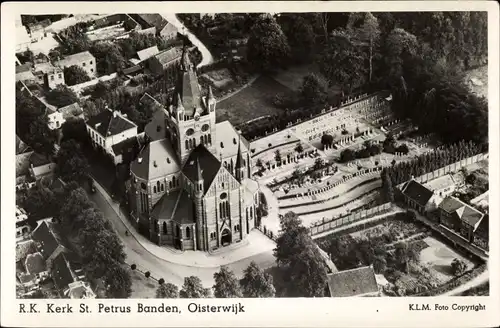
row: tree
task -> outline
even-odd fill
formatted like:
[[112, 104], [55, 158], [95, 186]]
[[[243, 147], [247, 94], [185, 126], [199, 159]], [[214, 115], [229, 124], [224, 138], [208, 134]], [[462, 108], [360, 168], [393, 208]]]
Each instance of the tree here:
[[258, 17], [251, 29], [247, 45], [247, 59], [257, 70], [264, 71], [272, 71], [285, 65], [289, 59], [290, 49], [286, 37], [274, 18], [269, 15], [265, 14]]
[[91, 52], [97, 60], [96, 66], [97, 72], [104, 75], [108, 75], [117, 72], [121, 71], [126, 65], [126, 60], [122, 53], [122, 49], [120, 47], [117, 43], [106, 42], [102, 41], [98, 41], [92, 45]]
[[348, 148], [346, 149], [345, 149], [341, 152], [339, 160], [340, 162], [345, 163], [353, 160], [356, 158], [355, 153], [354, 151]]
[[384, 52], [385, 63], [388, 70], [388, 74], [390, 81], [395, 81], [403, 75], [403, 67], [404, 63], [416, 56], [418, 47], [418, 40], [414, 35], [400, 28], [396, 28], [391, 31], [386, 40], [386, 48]]
[[298, 143], [296, 147], [295, 146], [295, 151], [300, 154], [301, 153], [305, 150], [304, 149], [301, 143]]
[[180, 298], [206, 298], [210, 297], [210, 289], [204, 288], [201, 281], [199, 277], [193, 276], [184, 278], [184, 283], [180, 292]]
[[394, 190], [391, 178], [390, 177], [389, 172], [387, 169], [383, 169], [382, 174], [382, 182], [383, 194], [387, 202], [394, 202]]
[[222, 266], [218, 272], [214, 273], [214, 277], [215, 283], [213, 287], [214, 293], [215, 298], [238, 298], [242, 297], [242, 293], [239, 282], [237, 278], [234, 273], [225, 266]]
[[295, 13], [291, 14], [284, 13], [280, 15], [278, 20], [283, 31], [287, 38], [290, 47], [293, 60], [297, 63], [305, 63], [309, 61], [313, 53], [315, 41], [315, 36], [312, 25], [307, 20], [301, 16], [299, 16]]
[[91, 80], [86, 71], [81, 68], [82, 67], [75, 65], [71, 65], [73, 66], [65, 67], [64, 70], [64, 76], [66, 85], [70, 86], [86, 82]]
[[36, 186], [28, 190], [26, 198], [22, 205], [29, 215], [29, 218], [34, 222], [39, 219], [50, 217], [58, 216], [59, 205], [55, 197], [54, 193], [48, 190], [44, 190]]
[[319, 253], [317, 246], [312, 243], [308, 243], [291, 261], [289, 267], [288, 272], [290, 279], [293, 283], [288, 286], [287, 291], [287, 295], [290, 297], [323, 297], [327, 284], [327, 268], [324, 260]]
[[292, 179], [293, 179], [300, 185], [301, 185], [305, 182], [304, 181], [305, 178], [303, 173], [298, 169], [297, 169], [292, 172]]
[[416, 248], [414, 244], [405, 242], [400, 242], [395, 245], [395, 250], [394, 255], [397, 263], [405, 268], [405, 272], [409, 274], [409, 263], [413, 263], [418, 261], [419, 253]]
[[114, 232], [104, 230], [96, 234], [94, 238], [96, 244], [86, 246], [83, 253], [86, 269], [92, 277], [99, 278], [106, 275], [109, 266], [115, 263], [123, 264], [126, 256], [124, 252], [123, 245], [120, 240]]
[[78, 102], [78, 98], [76, 94], [70, 89], [65, 85], [58, 85], [56, 88], [48, 92], [46, 96], [46, 99], [48, 103], [55, 106], [59, 108], [67, 106], [74, 103]]
[[282, 159], [281, 154], [279, 150], [279, 149], [275, 151], [275, 160], [277, 163], [281, 163]]
[[373, 266], [375, 273], [379, 274], [383, 274], [385, 272], [387, 265], [387, 260], [382, 256], [377, 256], [374, 258], [373, 265]]
[[325, 48], [320, 54], [317, 61], [320, 71], [326, 78], [330, 85], [338, 85], [341, 89], [343, 93], [347, 91], [349, 93], [365, 84], [366, 76], [364, 62], [365, 62], [364, 55], [359, 47], [356, 46], [351, 37], [344, 29], [334, 31]]
[[276, 292], [273, 283], [273, 279], [271, 275], [264, 272], [253, 260], [248, 267], [244, 271], [244, 276], [241, 281], [241, 285], [244, 297], [249, 298], [261, 298], [274, 297]]
[[373, 59], [375, 55], [375, 50], [378, 44], [380, 36], [379, 24], [377, 18], [373, 14], [368, 12], [363, 14], [363, 21], [362, 25], [358, 28], [353, 30], [352, 33], [354, 33], [354, 37], [363, 47], [367, 48], [368, 53], [369, 71], [369, 76], [368, 81], [371, 82], [373, 73]]
[[119, 264], [115, 262], [115, 264], [108, 266], [106, 273], [104, 277], [104, 283], [106, 287], [106, 294], [108, 298], [117, 298], [122, 299], [130, 297], [132, 284], [129, 272]]
[[334, 137], [331, 135], [326, 133], [322, 135], [321, 140], [321, 144], [324, 146], [330, 146], [332, 145], [334, 141]]
[[177, 286], [173, 284], [169, 283], [165, 283], [167, 284], [161, 284], [156, 291], [156, 298], [179, 298], [179, 290]]
[[86, 193], [84, 189], [81, 187], [70, 192], [67, 196], [66, 200], [61, 208], [60, 215], [61, 224], [66, 227], [70, 231], [77, 231], [78, 229], [83, 227], [82, 223], [78, 221], [78, 216], [85, 210], [93, 207], [93, 205], [88, 198]]
[[315, 160], [315, 162], [313, 168], [315, 170], [321, 169], [324, 165], [324, 161], [323, 158], [319, 157]]
[[36, 152], [51, 156], [54, 151], [54, 146], [57, 140], [57, 135], [56, 131], [52, 130], [48, 127], [48, 122], [46, 118], [40, 116], [30, 123], [29, 126], [28, 131], [25, 137], [26, 143], [32, 147]]
[[465, 262], [457, 258], [456, 258], [452, 260], [451, 265], [451, 270], [454, 276], [459, 276], [463, 274], [467, 269], [467, 266]]
[[327, 86], [326, 82], [315, 73], [310, 73], [304, 77], [301, 88], [301, 96], [304, 103], [314, 105], [324, 103], [327, 97]]
[[80, 118], [72, 118], [70, 117], [62, 124], [61, 129], [63, 136], [61, 146], [66, 141], [70, 140], [74, 140], [78, 143], [83, 147], [90, 144], [90, 138], [88, 134], [86, 129], [86, 125], [84, 120]]
[[81, 183], [87, 181], [90, 171], [90, 167], [86, 158], [81, 151], [81, 147], [74, 139], [70, 139], [61, 143], [61, 147], [57, 155], [57, 164], [56, 173], [65, 181], [75, 181]]

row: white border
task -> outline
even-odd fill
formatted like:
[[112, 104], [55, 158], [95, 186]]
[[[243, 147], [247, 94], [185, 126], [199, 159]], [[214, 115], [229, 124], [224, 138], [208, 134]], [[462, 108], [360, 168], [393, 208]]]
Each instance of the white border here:
[[[500, 307], [499, 284], [499, 209], [497, 200], [499, 195], [499, 92], [499, 41], [499, 14], [497, 2], [490, 1], [377, 1], [292, 2], [278, 1], [266, 2], [257, 1], [253, 2], [102, 2], [43, 2], [2, 3], [1, 18], [2, 77], [1, 118], [2, 153], [1, 180], [2, 201], [1, 240], [2, 249], [1, 264], [1, 326], [51, 326], [55, 327], [92, 326], [119, 326], [124, 327], [147, 326], [153, 327], [168, 326], [222, 326], [226, 327], [247, 326], [291, 326], [295, 327], [308, 326], [328, 327], [339, 326], [375, 326], [394, 327], [413, 326], [417, 327], [432, 326], [454, 327], [461, 326], [498, 326], [500, 322], [498, 311]], [[52, 315], [43, 313], [27, 315], [17, 315], [19, 301], [15, 295], [15, 270], [14, 225], [15, 199], [14, 186], [15, 168], [14, 161], [15, 115], [14, 98], [15, 90], [14, 75], [14, 28], [13, 13], [42, 14], [76, 12], [80, 13], [129, 12], [161, 12], [303, 12], [340, 11], [488, 11], [489, 87], [490, 193], [490, 217], [490, 261], [489, 265], [491, 293], [489, 297], [393, 298], [309, 299], [250, 299], [232, 300], [214, 299], [201, 301], [197, 303], [214, 305], [231, 304], [235, 301], [243, 303], [247, 312], [239, 314], [189, 314], [186, 307], [190, 300], [166, 300], [166, 304], [177, 305], [183, 310], [182, 315], [168, 314], [92, 314]], [[464, 313], [452, 311], [407, 311], [410, 303], [427, 304], [476, 304], [480, 303], [486, 305], [486, 311]], [[139, 301], [145, 304], [158, 304], [162, 300], [92, 300], [84, 303], [95, 309], [97, 303], [130, 305], [134, 309]], [[80, 301], [64, 300], [54, 301], [37, 301], [39, 307], [48, 302], [79, 305]]]

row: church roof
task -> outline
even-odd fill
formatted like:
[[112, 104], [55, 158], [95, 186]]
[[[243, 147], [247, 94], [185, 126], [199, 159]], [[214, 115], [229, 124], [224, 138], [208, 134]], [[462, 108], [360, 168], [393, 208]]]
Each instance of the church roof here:
[[233, 125], [228, 121], [224, 121], [216, 124], [217, 137], [219, 152], [223, 158], [233, 157], [237, 155], [238, 151], [238, 139], [241, 143], [241, 152], [244, 153], [249, 150], [249, 144], [247, 140], [237, 132]]
[[197, 163], [199, 160], [202, 175], [204, 182], [204, 191], [207, 192], [213, 180], [217, 174], [221, 166], [220, 161], [209, 151], [202, 145], [198, 145], [191, 153], [186, 162], [182, 170], [184, 174], [190, 181], [195, 182], [197, 181], [198, 170], [197, 167]]
[[173, 220], [181, 224], [194, 223], [195, 218], [194, 217], [193, 201], [189, 198], [185, 190], [178, 190], [173, 192], [164, 194], [154, 207], [151, 216], [156, 219]]
[[153, 114], [151, 121], [147, 123], [144, 130], [146, 135], [152, 140], [157, 140], [164, 139], [166, 135], [165, 118], [165, 113], [163, 108], [158, 108]]
[[177, 159], [177, 156], [169, 140], [167, 139], [162, 139], [160, 140], [152, 141], [141, 151], [139, 155], [131, 164], [131, 170], [133, 174], [142, 179], [150, 180], [163, 177], [177, 172], [181, 169]]

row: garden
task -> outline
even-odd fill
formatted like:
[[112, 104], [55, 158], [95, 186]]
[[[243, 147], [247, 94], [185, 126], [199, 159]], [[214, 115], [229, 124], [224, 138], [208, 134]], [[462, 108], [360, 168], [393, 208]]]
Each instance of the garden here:
[[406, 296], [427, 293], [446, 284], [451, 283], [456, 279], [478, 268], [480, 263], [474, 262], [458, 253], [434, 236], [428, 228], [418, 223], [410, 212], [396, 214], [392, 217], [372, 227], [367, 228], [359, 226], [360, 230], [338, 235], [330, 235], [317, 240], [319, 246], [328, 253], [339, 270], [346, 270], [362, 266], [372, 265], [376, 273], [384, 276], [388, 283], [383, 289], [385, 296]]

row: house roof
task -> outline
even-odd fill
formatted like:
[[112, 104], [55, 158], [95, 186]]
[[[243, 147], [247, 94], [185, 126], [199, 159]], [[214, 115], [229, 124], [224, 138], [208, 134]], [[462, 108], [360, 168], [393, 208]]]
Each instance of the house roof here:
[[162, 197], [154, 207], [151, 216], [156, 219], [160, 219], [173, 220], [180, 224], [194, 223], [194, 215], [193, 202], [188, 196], [186, 190], [176, 190], [176, 191], [169, 193], [164, 194]]
[[82, 281], [77, 281], [70, 283], [68, 286], [69, 288], [67, 292], [67, 296], [72, 299], [94, 298], [95, 294], [92, 290], [88, 284]]
[[28, 241], [17, 243], [16, 244], [16, 262], [19, 261], [23, 261], [27, 256], [28, 255], [36, 251], [36, 246], [35, 241], [31, 240], [26, 240]]
[[465, 222], [469, 225], [475, 227], [481, 221], [484, 216], [484, 214], [472, 207], [458, 199], [450, 196], [448, 196], [440, 203], [439, 208], [449, 213], [453, 213], [457, 215], [458, 219]]
[[258, 183], [255, 181], [251, 179], [244, 179], [241, 184], [244, 188], [244, 195], [245, 205], [248, 205], [253, 203], [255, 194], [259, 189]]
[[74, 273], [72, 271], [64, 253], [60, 253], [53, 261], [52, 266], [52, 276], [55, 283], [58, 289], [63, 290], [67, 288], [69, 284], [75, 281]]
[[35, 74], [46, 74], [55, 72], [59, 71], [62, 72], [61, 68], [55, 67], [51, 64], [53, 63], [47, 62], [43, 62], [41, 63], [35, 63], [34, 68]]
[[371, 293], [375, 293], [379, 291], [374, 271], [372, 267], [368, 266], [332, 273], [327, 275], [328, 279], [328, 284], [331, 296], [332, 297], [345, 297], [356, 296]]
[[136, 136], [126, 139], [119, 143], [112, 146], [113, 153], [117, 156], [125, 153], [134, 152], [140, 147], [139, 141], [138, 141]]
[[29, 146], [20, 139], [18, 135], [16, 135], [16, 155], [26, 152], [28, 150]]
[[160, 32], [163, 28], [169, 24], [167, 20], [163, 18], [164, 17], [159, 14], [138, 14], [139, 18], [140, 17], [147, 23], [151, 26], [153, 26], [156, 28], [157, 32]]
[[41, 253], [37, 252], [37, 253], [27, 255], [25, 262], [25, 266], [28, 273], [33, 274], [35, 274], [46, 271], [45, 262]]
[[108, 110], [104, 110], [104, 111], [90, 118], [86, 123], [90, 127], [95, 130], [104, 137], [115, 135], [132, 128], [137, 127], [134, 123], [127, 119], [117, 112], [116, 113], [112, 111]]
[[25, 63], [25, 64], [17, 66], [16, 67], [16, 82], [19, 81], [35, 80], [35, 77], [31, 70], [31, 63]]
[[144, 131], [147, 136], [152, 140], [159, 140], [164, 139], [166, 135], [165, 118], [164, 108], [158, 108], [154, 113], [152, 118], [150, 122], [146, 124]]
[[34, 177], [37, 178], [45, 175], [50, 174], [55, 171], [56, 165], [55, 163], [49, 163], [47, 164], [35, 167], [30, 168]]
[[131, 164], [131, 170], [133, 174], [140, 178], [148, 180], [164, 177], [168, 175], [173, 174], [181, 170], [178, 161], [177, 156], [169, 140], [165, 138], [160, 140], [152, 141], [143, 149], [135, 160]]
[[139, 72], [143, 70], [143, 67], [137, 64], [139, 63], [137, 62], [138, 63], [134, 63], [133, 62], [134, 66], [123, 69], [123, 74], [127, 75]]
[[90, 61], [92, 60], [95, 64], [95, 58], [89, 51], [85, 51], [76, 54], [70, 55], [60, 60], [55, 63], [57, 66], [67, 67], [80, 64], [80, 63]]
[[32, 237], [35, 241], [40, 243], [42, 248], [41, 253], [46, 258], [50, 257], [60, 244], [61, 244], [59, 239], [53, 231], [51, 224], [43, 220], [35, 229], [32, 233]]
[[83, 111], [80, 106], [77, 102], [57, 109], [57, 111], [63, 114], [63, 118], [66, 119], [72, 117], [80, 117], [83, 113]]
[[180, 59], [182, 55], [182, 51], [180, 48], [176, 47], [172, 47], [171, 49], [165, 50], [154, 55], [149, 57], [149, 58], [153, 57], [157, 59], [160, 63], [161, 65], [165, 65], [173, 61], [178, 60]]
[[182, 171], [184, 174], [190, 181], [195, 182], [197, 178], [197, 163], [199, 163], [201, 169], [201, 173], [204, 181], [204, 192], [207, 192], [213, 180], [217, 174], [221, 166], [221, 162], [209, 151], [201, 144], [193, 150], [184, 165]]
[[435, 179], [431, 180], [423, 185], [427, 188], [433, 191], [438, 191], [448, 187], [452, 186], [456, 183], [455, 182], [450, 174], [445, 175]]
[[137, 56], [139, 57], [140, 61], [143, 61], [149, 58], [158, 54], [159, 52], [158, 48], [156, 45], [154, 46], [137, 51]]
[[[216, 123], [217, 138], [218, 143], [216, 146], [218, 147], [219, 153], [223, 159], [236, 156], [238, 151], [238, 141], [240, 141], [241, 151], [244, 155], [249, 149], [249, 143], [243, 136], [238, 133], [234, 127], [228, 120], [222, 122]], [[224, 147], [221, 147], [221, 142]]]
[[39, 153], [33, 152], [32, 151], [30, 158], [29, 157], [30, 165], [32, 165], [35, 167], [45, 165], [51, 163], [51, 160], [45, 155]]
[[433, 196], [433, 192], [414, 180], [410, 180], [402, 190], [403, 194], [411, 199], [421, 206], [425, 206], [431, 198]]

